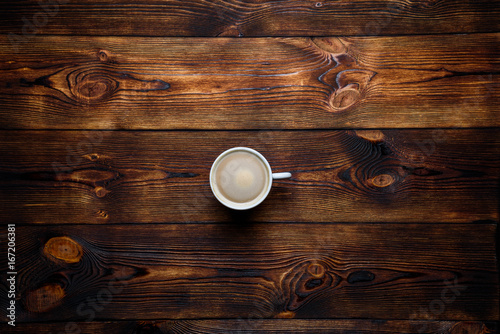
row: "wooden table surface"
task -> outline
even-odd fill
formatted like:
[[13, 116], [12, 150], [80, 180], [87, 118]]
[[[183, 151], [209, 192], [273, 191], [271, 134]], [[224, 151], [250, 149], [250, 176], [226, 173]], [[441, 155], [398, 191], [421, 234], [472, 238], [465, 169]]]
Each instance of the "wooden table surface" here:
[[[26, 0], [0, 2], [0, 289], [1, 333], [496, 333], [500, 327], [498, 245], [500, 150], [500, 0], [359, 1], [253, 0]], [[208, 176], [212, 161], [223, 151], [234, 146], [250, 146], [265, 155], [275, 172], [292, 172], [292, 178], [275, 181], [268, 199], [250, 211], [232, 211], [219, 204], [211, 193]]]

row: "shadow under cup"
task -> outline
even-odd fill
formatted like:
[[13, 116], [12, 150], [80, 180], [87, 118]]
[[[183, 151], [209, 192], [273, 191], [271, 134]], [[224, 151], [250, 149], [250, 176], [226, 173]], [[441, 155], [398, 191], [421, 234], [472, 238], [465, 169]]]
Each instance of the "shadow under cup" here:
[[244, 210], [252, 208], [258, 205], [267, 197], [272, 185], [272, 173], [270, 165], [264, 157], [258, 152], [252, 149], [244, 147], [235, 147], [224, 152], [214, 161], [210, 173], [210, 183], [212, 191], [216, 198], [224, 205], [232, 209], [240, 210]]

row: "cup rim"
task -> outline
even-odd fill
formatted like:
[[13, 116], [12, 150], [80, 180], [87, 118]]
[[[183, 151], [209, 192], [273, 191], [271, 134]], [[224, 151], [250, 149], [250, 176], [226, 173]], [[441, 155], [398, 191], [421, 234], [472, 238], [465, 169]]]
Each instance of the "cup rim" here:
[[[253, 208], [262, 203], [267, 197], [271, 189], [273, 180], [272, 175], [272, 171], [269, 163], [265, 157], [260, 153], [254, 149], [247, 147], [243, 147], [239, 146], [228, 149], [221, 153], [214, 161], [211, 167], [209, 179], [212, 192], [219, 202], [225, 206], [232, 209], [237, 210], [245, 210]], [[215, 166], [227, 155], [235, 151], [243, 151], [251, 153], [255, 155], [263, 162], [266, 167], [269, 181], [265, 190], [257, 201], [253, 200], [246, 203], [250, 204], [240, 203], [234, 202], [220, 196], [215, 189], [215, 175], [214, 177], [215, 170]]]

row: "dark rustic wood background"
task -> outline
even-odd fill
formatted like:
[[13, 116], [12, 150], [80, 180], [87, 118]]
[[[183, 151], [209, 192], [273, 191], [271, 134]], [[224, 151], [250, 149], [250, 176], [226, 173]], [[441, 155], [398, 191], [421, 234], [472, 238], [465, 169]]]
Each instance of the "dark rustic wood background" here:
[[[28, 0], [0, 2], [0, 207], [1, 232], [0, 284], [1, 332], [18, 333], [496, 333], [500, 327], [498, 249], [500, 130], [500, 1], [433, 0], [421, 1], [190, 0], [128, 1], [98, 0]], [[242, 213], [224, 208], [211, 194], [208, 177], [211, 163], [223, 150], [235, 146], [248, 146], [263, 152], [276, 172], [291, 171], [292, 179], [276, 181], [267, 200], [257, 208]], [[16, 224], [16, 327], [7, 326], [7, 224]]]

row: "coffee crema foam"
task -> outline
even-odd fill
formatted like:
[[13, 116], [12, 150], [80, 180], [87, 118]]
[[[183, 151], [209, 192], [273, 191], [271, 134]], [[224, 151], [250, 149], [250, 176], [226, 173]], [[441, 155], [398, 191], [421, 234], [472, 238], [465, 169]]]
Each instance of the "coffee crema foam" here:
[[251, 153], [243, 151], [236, 151], [230, 153], [223, 157], [216, 167], [215, 174], [215, 179], [217, 188], [221, 195], [230, 201], [238, 203], [247, 203], [257, 198], [265, 192], [269, 181], [268, 172], [263, 162], [258, 157]]

